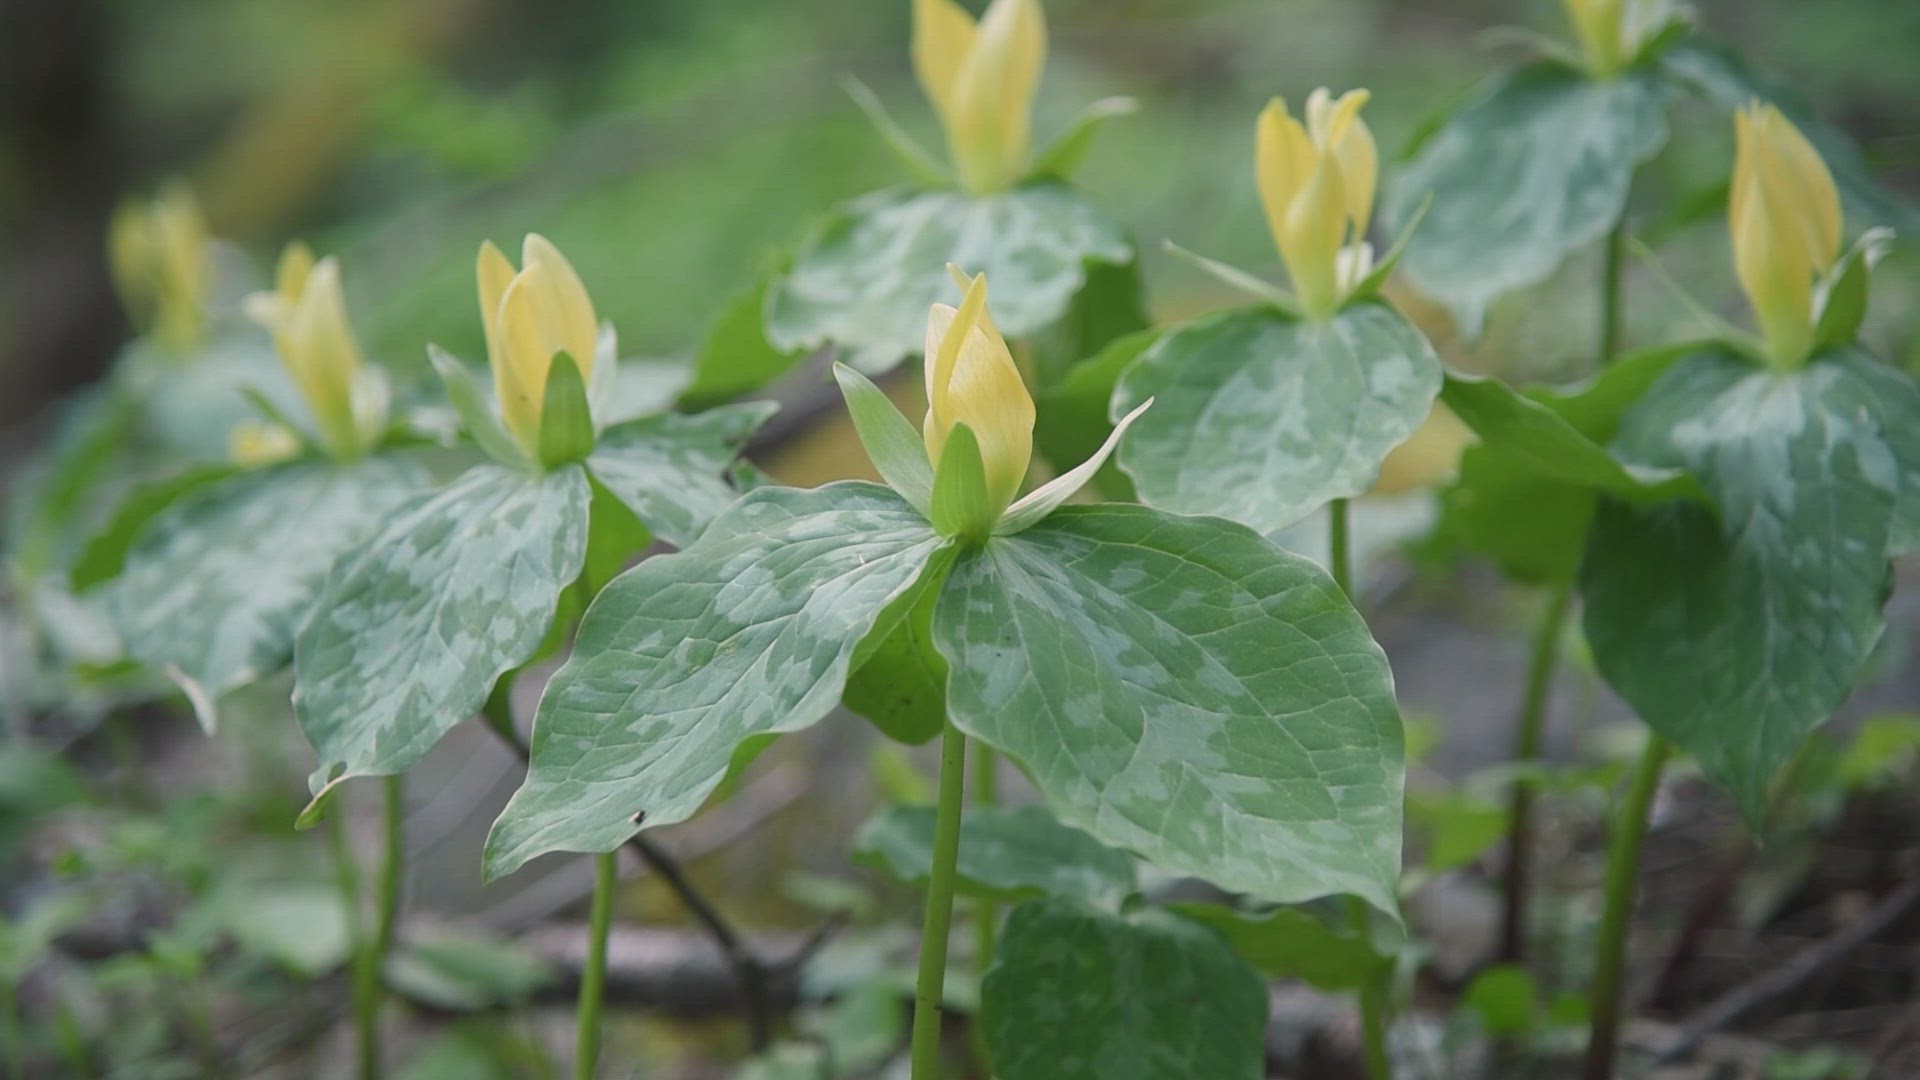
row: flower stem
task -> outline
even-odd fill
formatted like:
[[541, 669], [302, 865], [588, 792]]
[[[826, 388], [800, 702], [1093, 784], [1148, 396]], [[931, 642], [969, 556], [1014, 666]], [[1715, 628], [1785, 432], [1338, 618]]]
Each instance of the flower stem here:
[[376, 885], [377, 903], [375, 924], [371, 937], [362, 934], [353, 974], [356, 1023], [359, 1033], [359, 1059], [361, 1080], [376, 1080], [381, 1074], [379, 1026], [383, 968], [393, 941], [399, 906], [400, 880], [404, 856], [402, 831], [403, 791], [400, 775], [382, 777], [385, 845]]
[[[982, 741], [971, 742], [971, 804], [977, 807], [992, 807], [998, 804], [997, 754], [993, 747]], [[982, 898], [975, 900], [973, 907], [973, 921], [975, 936], [974, 954], [976, 973], [982, 979], [991, 963], [995, 949], [1000, 906], [995, 900]], [[991, 1075], [990, 1056], [986, 1043], [984, 1027], [979, 1024], [977, 1018], [972, 1030], [972, 1042], [974, 1057], [982, 1075]]]
[[1626, 945], [1636, 893], [1641, 848], [1647, 830], [1649, 813], [1670, 748], [1659, 735], [1650, 734], [1625, 796], [1617, 811], [1609, 848], [1604, 888], [1602, 919], [1596, 944], [1595, 972], [1592, 987], [1592, 1025], [1583, 1074], [1584, 1080], [1609, 1080], [1613, 1079], [1619, 1027], [1622, 1018]]
[[[1511, 763], [1529, 764], [1538, 758], [1561, 641], [1571, 604], [1573, 581], [1571, 576], [1555, 585], [1537, 627]], [[1525, 777], [1517, 777], [1511, 791], [1508, 841], [1499, 958], [1506, 963], [1518, 963], [1524, 958], [1530, 888], [1533, 786]]]
[[600, 1050], [601, 1007], [604, 993], [607, 947], [618, 876], [616, 852], [595, 855], [596, 880], [592, 896], [588, 948], [578, 999], [577, 1036], [574, 1080], [591, 1080], [595, 1074]]
[[368, 1000], [367, 983], [361, 976], [369, 952], [362, 913], [359, 865], [352, 850], [343, 791], [333, 797], [334, 804], [328, 811], [330, 844], [352, 958], [352, 1004], [357, 1036], [361, 1076], [368, 1077], [376, 1074], [378, 1058], [377, 1001]]
[[941, 1073], [941, 1011], [953, 902], [953, 892], [960, 835], [967, 746], [966, 736], [949, 722], [943, 731], [939, 788], [933, 855], [922, 936], [911, 1043], [911, 1080], [939, 1080]]
[[1337, 499], [1328, 504], [1329, 524], [1328, 542], [1329, 550], [1329, 570], [1336, 584], [1350, 600], [1354, 599], [1351, 576], [1348, 501], [1344, 499]]

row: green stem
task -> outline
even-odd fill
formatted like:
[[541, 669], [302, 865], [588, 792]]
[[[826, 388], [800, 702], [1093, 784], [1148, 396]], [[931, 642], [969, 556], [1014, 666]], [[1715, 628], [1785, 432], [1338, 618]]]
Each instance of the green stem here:
[[1602, 273], [1599, 339], [1596, 369], [1604, 368], [1617, 353], [1622, 331], [1623, 312], [1622, 297], [1624, 248], [1627, 232], [1624, 211], [1607, 235]]
[[25, 1049], [22, 1043], [17, 988], [11, 977], [0, 979], [0, 1044], [4, 1042], [9, 1080], [22, 1080], [25, 1076]]
[[[978, 807], [992, 807], [998, 804], [998, 771], [996, 751], [983, 741], [972, 741], [971, 781], [972, 785], [971, 804]], [[1000, 905], [994, 900], [982, 898], [974, 901], [973, 920], [975, 935], [975, 966], [977, 975], [983, 979], [995, 951]], [[975, 1059], [982, 1075], [991, 1075], [990, 1056], [986, 1043], [984, 1027], [976, 1022], [972, 1028], [972, 1044]]]
[[1620, 1022], [1622, 1017], [1626, 945], [1634, 905], [1641, 848], [1647, 829], [1649, 813], [1670, 748], [1663, 739], [1651, 732], [1624, 799], [1618, 809], [1609, 848], [1604, 888], [1602, 919], [1597, 940], [1592, 996], [1592, 1023], [1583, 1076], [1585, 1080], [1612, 1080]]
[[[1391, 974], [1382, 973], [1364, 984], [1358, 994], [1363, 1052], [1368, 1080], [1392, 1080], [1393, 1068], [1388, 1049], [1388, 1030], [1391, 1020], [1387, 981]], [[1366, 902], [1358, 897], [1349, 895], [1346, 899], [1347, 924], [1350, 932], [1364, 939], [1370, 932], [1371, 912]]]
[[402, 829], [403, 809], [403, 790], [400, 775], [382, 777], [385, 845], [375, 886], [377, 906], [373, 933], [360, 950], [354, 972], [356, 1021], [360, 1035], [360, 1075], [363, 1080], [376, 1080], [381, 1074], [378, 1013], [383, 995], [382, 978], [386, 958], [391, 949], [399, 907], [401, 872], [404, 858]]
[[941, 1011], [953, 902], [953, 891], [960, 836], [967, 744], [966, 736], [950, 723], [943, 730], [938, 801], [933, 856], [922, 935], [911, 1043], [911, 1080], [939, 1080], [941, 1073]]
[[578, 999], [577, 1041], [574, 1074], [575, 1080], [591, 1080], [595, 1074], [600, 1048], [600, 1022], [605, 980], [607, 946], [618, 877], [616, 854], [611, 852], [595, 856], [596, 878], [592, 896], [588, 948]]
[[1329, 503], [1329, 568], [1334, 581], [1350, 600], [1354, 599], [1351, 577], [1348, 507], [1348, 500], [1338, 499]]
[[333, 795], [333, 805], [327, 813], [332, 853], [352, 957], [352, 1000], [362, 1077], [369, 1077], [378, 1072], [377, 1000], [368, 993], [369, 982], [362, 977], [370, 950], [365, 932], [360, 893], [360, 868], [352, 850], [344, 790]]
[[[1539, 756], [1554, 674], [1573, 592], [1572, 575], [1554, 586], [1536, 632], [1512, 758], [1514, 765], [1534, 762]], [[1498, 956], [1507, 963], [1519, 963], [1524, 957], [1530, 887], [1530, 850], [1532, 834], [1533, 785], [1524, 778], [1516, 778], [1510, 794], [1510, 811], [1501, 941]]]

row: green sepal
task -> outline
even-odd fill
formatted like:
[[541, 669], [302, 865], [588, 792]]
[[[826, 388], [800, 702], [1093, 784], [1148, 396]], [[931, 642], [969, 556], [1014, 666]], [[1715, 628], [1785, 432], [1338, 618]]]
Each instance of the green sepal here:
[[1229, 264], [1205, 257], [1168, 240], [1162, 243], [1165, 251], [1233, 289], [1272, 306], [1293, 318], [1301, 317], [1302, 308], [1298, 298], [1286, 290]]
[[1042, 152], [1031, 167], [1024, 182], [1055, 180], [1068, 182], [1084, 160], [1101, 129], [1109, 119], [1133, 114], [1139, 108], [1133, 97], [1115, 96], [1098, 100], [1083, 109], [1064, 133]]
[[554, 354], [548, 374], [543, 400], [539, 437], [539, 457], [541, 465], [548, 469], [584, 459], [593, 451], [596, 437], [586, 386], [574, 361], [565, 351]]
[[1000, 508], [994, 506], [987, 487], [983, 464], [977, 440], [967, 425], [960, 423], [952, 429], [944, 446], [931, 497], [929, 519], [941, 536], [977, 538], [986, 535], [996, 521]]
[[1365, 277], [1353, 286], [1343, 301], [1343, 305], [1377, 297], [1401, 260], [1419, 227], [1432, 207], [1434, 195], [1429, 191], [1411, 215], [1401, 226], [1393, 244], [1385, 255], [1378, 260]]
[[935, 478], [922, 435], [899, 410], [888, 396], [863, 374], [844, 364], [836, 362], [833, 369], [857, 432], [872, 464], [889, 486], [923, 514], [931, 518]]
[[526, 470], [532, 467], [527, 455], [495, 416], [489, 404], [489, 396], [476, 383], [468, 365], [431, 343], [427, 348], [430, 360], [443, 385], [462, 427], [491, 459], [512, 468]]
[[1893, 232], [1885, 228], [1873, 228], [1864, 233], [1820, 285], [1815, 295], [1815, 309], [1818, 313], [1812, 350], [1816, 352], [1852, 345], [1866, 316], [1869, 298], [1872, 270], [1892, 242]]
[[935, 188], [952, 187], [953, 179], [931, 154], [917, 143], [889, 114], [877, 95], [857, 78], [848, 75], [842, 77], [842, 85], [849, 96], [878, 131], [889, 148], [920, 184]]

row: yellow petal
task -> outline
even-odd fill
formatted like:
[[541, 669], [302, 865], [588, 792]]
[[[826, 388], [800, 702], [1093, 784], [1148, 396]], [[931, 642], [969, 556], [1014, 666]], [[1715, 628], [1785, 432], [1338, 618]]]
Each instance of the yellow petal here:
[[155, 262], [152, 241], [145, 210], [134, 203], [124, 203], [114, 211], [109, 226], [108, 249], [110, 267], [115, 284], [130, 315], [139, 320], [149, 318], [154, 300], [155, 279], [152, 270]]
[[1339, 302], [1338, 262], [1347, 225], [1346, 186], [1338, 161], [1330, 155], [1320, 157], [1305, 186], [1286, 213], [1281, 240], [1281, 253], [1308, 315], [1320, 316], [1331, 314]]
[[1336, 101], [1328, 103], [1325, 90], [1317, 90], [1314, 96], [1320, 100], [1319, 113], [1312, 111], [1314, 102], [1310, 100], [1309, 126], [1313, 138], [1321, 153], [1331, 153], [1338, 159], [1345, 184], [1345, 204], [1353, 225], [1353, 240], [1364, 240], [1370, 218], [1378, 172], [1377, 147], [1368, 127], [1358, 114], [1370, 98], [1370, 91], [1355, 88]]
[[522, 276], [532, 278], [526, 299], [535, 306], [542, 331], [555, 352], [564, 350], [571, 356], [583, 380], [589, 379], [593, 371], [598, 335], [597, 319], [587, 290], [569, 262], [553, 244], [538, 234], [528, 234], [523, 245]]
[[284, 249], [276, 270], [276, 291], [285, 300], [295, 303], [304, 292], [315, 263], [315, 258], [310, 248], [301, 241], [293, 241]]
[[1001, 190], [1017, 180], [1026, 163], [1030, 144], [1030, 112], [1044, 65], [1046, 42], [1044, 18], [1036, 0], [994, 0], [979, 22], [972, 46], [954, 77], [948, 121], [949, 142], [964, 187], [978, 193]]
[[476, 272], [479, 302], [490, 366], [497, 374], [502, 364], [498, 329], [501, 301], [516, 272], [507, 257], [489, 240], [481, 245], [478, 257]]
[[977, 326], [967, 333], [957, 357], [950, 382], [948, 428], [965, 422], [978, 441], [991, 501], [997, 509], [1011, 504], [1025, 476], [1031, 456], [1035, 407], [1010, 353]]
[[915, 73], [926, 95], [944, 119], [951, 113], [955, 79], [966, 57], [972, 50], [976, 33], [975, 23], [971, 16], [953, 0], [914, 0], [912, 56]]
[[1256, 176], [1261, 202], [1277, 247], [1283, 248], [1288, 211], [1308, 180], [1318, 156], [1306, 131], [1288, 112], [1282, 98], [1273, 98], [1261, 113], [1256, 126]]
[[950, 391], [954, 369], [964, 342], [975, 330], [985, 306], [986, 285], [983, 274], [971, 283], [958, 310], [943, 304], [931, 305], [925, 348], [925, 377], [929, 407], [923, 425], [923, 436], [931, 463], [937, 468], [943, 448], [953, 423]]
[[1621, 34], [1622, 12], [1621, 0], [1565, 0], [1566, 9], [1589, 63], [1598, 74], [1607, 75], [1616, 69], [1621, 59]]
[[1006, 343], [993, 320], [990, 309], [984, 304], [985, 286], [984, 274], [969, 276], [956, 264], [948, 262], [947, 267], [950, 278], [962, 292], [963, 297], [977, 285], [981, 289], [983, 301], [978, 320], [978, 324], [997, 348], [1006, 349]]
[[293, 432], [281, 424], [252, 420], [243, 420], [229, 432], [229, 453], [234, 463], [244, 467], [257, 468], [287, 460], [298, 454], [300, 444]]
[[1842, 236], [1842, 214], [1836, 187], [1824, 162], [1802, 133], [1774, 107], [1770, 105], [1763, 109], [1766, 137], [1764, 141], [1770, 160], [1767, 166], [1770, 173], [1777, 173], [1783, 196], [1794, 209], [1808, 239], [1808, 251], [1817, 273], [1823, 271], [1839, 259]]
[[543, 305], [532, 295], [542, 287], [530, 279], [530, 271], [524, 271], [510, 283], [501, 301], [499, 325], [501, 363], [495, 367], [495, 385], [503, 422], [525, 449], [537, 451], [545, 385], [556, 345], [543, 331], [540, 311]]
[[361, 356], [346, 316], [337, 261], [330, 257], [314, 264], [306, 279], [304, 289], [294, 307], [284, 336], [289, 344], [282, 357], [306, 397], [314, 419], [333, 450], [348, 454], [358, 452], [358, 430], [353, 411], [353, 387], [359, 376]]

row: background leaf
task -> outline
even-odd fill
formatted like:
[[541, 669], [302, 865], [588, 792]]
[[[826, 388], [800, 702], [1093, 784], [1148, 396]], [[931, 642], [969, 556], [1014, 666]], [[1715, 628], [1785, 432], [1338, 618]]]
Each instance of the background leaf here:
[[788, 274], [774, 284], [767, 300], [767, 337], [775, 348], [793, 350], [836, 344], [849, 364], [873, 375], [891, 369], [904, 357], [922, 351], [928, 310], [934, 302], [953, 302], [958, 295], [945, 266], [951, 261], [970, 274], [986, 273], [992, 290], [991, 307], [998, 328], [1010, 339], [1030, 336], [1062, 317], [1085, 282], [1088, 262], [1127, 263], [1133, 259], [1133, 247], [1120, 226], [1069, 188], [1055, 184], [1036, 184], [993, 196], [975, 197], [952, 191], [918, 192], [891, 190], [874, 193], [838, 207], [806, 242]]
[[1107, 914], [1059, 901], [1031, 901], [1012, 909], [983, 986], [980, 1018], [996, 1076], [1004, 1080], [1158, 1080], [1169, 1077], [1256, 1080], [1263, 1075], [1267, 994], [1264, 982], [1211, 931], [1166, 912], [1149, 909], [1127, 916]]
[[494, 826], [486, 850], [487, 874], [497, 878], [544, 851], [610, 851], [641, 827], [673, 823], [690, 816], [721, 781], [736, 746], [755, 735], [796, 731], [819, 720], [840, 700], [854, 650], [889, 603], [912, 585], [942, 543], [920, 515], [891, 491], [869, 483], [845, 482], [807, 491], [780, 487], [755, 490], [714, 521], [698, 543], [681, 553], [649, 559], [612, 582], [587, 611], [570, 660], [550, 680], [536, 717], [530, 774]]
[[447, 487], [405, 507], [340, 564], [296, 642], [294, 702], [301, 726], [320, 757], [316, 778], [405, 772], [452, 727], [478, 712], [499, 676], [527, 661], [546, 636], [562, 591], [580, 572], [587, 542], [590, 489], [582, 469], [571, 465], [537, 476], [489, 463], [476, 466]]
[[779, 350], [768, 342], [764, 329], [764, 313], [769, 282], [763, 279], [726, 305], [695, 357], [691, 382], [680, 392], [679, 402], [683, 408], [700, 409], [723, 403], [759, 388], [791, 369], [805, 354], [799, 350]]
[[960, 556], [935, 611], [935, 640], [950, 666], [948, 703], [953, 723], [1018, 760], [1062, 821], [1165, 867], [1275, 902], [1295, 902], [1333, 893], [1355, 894], [1392, 913], [1399, 871], [1402, 735], [1386, 660], [1345, 598], [1320, 568], [1227, 521], [1172, 516], [1134, 505], [1066, 506], [1033, 528]]
[[869, 720], [887, 737], [908, 745], [920, 745], [939, 735], [945, 726], [946, 663], [933, 644], [931, 626], [933, 611], [944, 579], [947, 560], [943, 559], [920, 577], [913, 590], [897, 599], [893, 606], [906, 605], [906, 610], [893, 622], [884, 612], [857, 652], [842, 700], [848, 710]]
[[1334, 499], [1357, 496], [1370, 489], [1388, 452], [1406, 440], [1427, 417], [1442, 380], [1442, 367], [1425, 338], [1391, 308], [1361, 302], [1324, 321], [1299, 321], [1266, 307], [1235, 310], [1188, 324], [1165, 334], [1122, 375], [1108, 412], [1115, 421], [1151, 397], [1156, 403], [1135, 424], [1116, 455], [1144, 502], [1173, 512], [1225, 516], [1267, 534], [1293, 523]]
[[1268, 977], [1299, 979], [1328, 992], [1356, 991], [1383, 977], [1393, 964], [1364, 939], [1333, 928], [1307, 912], [1291, 908], [1277, 908], [1261, 914], [1246, 913], [1214, 903], [1184, 902], [1171, 905], [1173, 911], [1216, 930], [1239, 956]]
[[[1059, 821], [1042, 806], [969, 808], [963, 816], [956, 888], [959, 895], [997, 900], [1016, 901], [1050, 896], [1081, 901], [1115, 911], [1137, 888], [1133, 858]], [[868, 820], [855, 841], [854, 860], [906, 883], [924, 885], [931, 871], [936, 813], [931, 805], [888, 806]]]
[[[1078, 363], [1058, 381], [1035, 395], [1036, 415], [1034, 446], [1058, 474], [1067, 471], [1089, 459], [1099, 450], [1115, 426], [1108, 414], [1113, 391], [1123, 372], [1161, 337], [1159, 330], [1143, 330], [1115, 339], [1097, 354]], [[1094, 486], [1113, 501], [1135, 501], [1133, 481], [1110, 460], [1096, 474]]]
[[155, 518], [129, 552], [125, 569], [108, 593], [109, 609], [131, 656], [187, 682], [207, 724], [210, 698], [281, 667], [292, 654], [295, 633], [319, 592], [332, 561], [377, 527], [387, 513], [426, 486], [427, 476], [412, 462], [379, 456], [346, 470], [318, 461], [240, 475], [181, 499]]
[[1666, 107], [1672, 95], [1669, 81], [1647, 69], [1631, 69], [1603, 82], [1554, 61], [1541, 61], [1497, 78], [1425, 141], [1388, 187], [1381, 220], [1389, 232], [1398, 232], [1431, 194], [1433, 204], [1402, 258], [1401, 269], [1418, 288], [1447, 306], [1466, 335], [1476, 337], [1492, 302], [1506, 292], [1543, 282], [1565, 258], [1603, 236], [1623, 214], [1634, 170], [1658, 151], [1667, 139]]
[[663, 540], [683, 548], [695, 540], [711, 519], [737, 500], [739, 493], [725, 478], [743, 443], [777, 408], [772, 402], [749, 402], [691, 415], [668, 413], [630, 421], [604, 431], [586, 464], [588, 471]]

